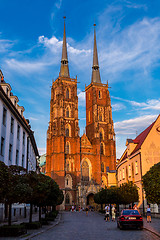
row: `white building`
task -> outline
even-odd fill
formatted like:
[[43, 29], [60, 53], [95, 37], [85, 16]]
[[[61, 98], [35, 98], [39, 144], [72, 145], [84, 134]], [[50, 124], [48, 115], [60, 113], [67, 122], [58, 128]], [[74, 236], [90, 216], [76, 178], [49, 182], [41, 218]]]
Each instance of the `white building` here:
[[[4, 79], [1, 69], [0, 72], [0, 161], [3, 161], [7, 165], [16, 165], [21, 166], [25, 168], [29, 171], [36, 171], [37, 167], [37, 158], [39, 158], [39, 155], [34, 136], [34, 134], [29, 124], [29, 120], [27, 120], [23, 117], [24, 107], [18, 105], [18, 97], [13, 95], [11, 91], [12, 89], [10, 85], [4, 81]], [[0, 209], [0, 220], [4, 219], [3, 206]], [[15, 216], [15, 209], [13, 214]]]

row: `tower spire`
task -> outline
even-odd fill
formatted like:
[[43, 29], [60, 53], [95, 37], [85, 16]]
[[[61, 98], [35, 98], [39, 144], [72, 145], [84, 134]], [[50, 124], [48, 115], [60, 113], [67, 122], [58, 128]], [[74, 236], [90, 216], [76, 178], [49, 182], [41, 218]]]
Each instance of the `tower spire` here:
[[66, 37], [65, 26], [65, 21], [66, 17], [64, 15], [63, 19], [64, 17], [64, 28], [63, 39], [62, 54], [61, 63], [60, 76], [65, 77], [70, 77], [69, 72], [68, 62], [67, 51]]
[[95, 28], [96, 24], [94, 24], [94, 46], [93, 55], [93, 59], [92, 74], [92, 78], [91, 82], [101, 83], [99, 68], [98, 57], [97, 47], [96, 38], [96, 30]]

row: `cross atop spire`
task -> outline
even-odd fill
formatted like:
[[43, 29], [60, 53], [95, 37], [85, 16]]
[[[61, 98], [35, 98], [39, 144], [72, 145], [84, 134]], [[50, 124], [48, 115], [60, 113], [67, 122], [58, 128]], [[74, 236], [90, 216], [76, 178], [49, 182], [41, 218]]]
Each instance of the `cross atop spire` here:
[[70, 77], [69, 72], [68, 62], [67, 51], [66, 37], [65, 26], [65, 21], [66, 17], [64, 15], [63, 19], [64, 17], [64, 28], [63, 39], [62, 54], [61, 63], [60, 76], [65, 77]]
[[93, 55], [93, 59], [92, 74], [92, 80], [91, 80], [92, 82], [101, 83], [99, 68], [98, 57], [97, 49], [96, 36], [96, 24], [94, 24], [94, 46]]

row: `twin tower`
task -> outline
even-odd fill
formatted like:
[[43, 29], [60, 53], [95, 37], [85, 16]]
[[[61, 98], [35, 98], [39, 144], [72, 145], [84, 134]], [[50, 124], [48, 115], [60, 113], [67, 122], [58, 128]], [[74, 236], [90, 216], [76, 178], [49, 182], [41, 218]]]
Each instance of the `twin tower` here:
[[116, 164], [115, 136], [112, 117], [112, 111], [108, 84], [102, 84], [100, 76], [98, 58], [96, 39], [96, 32], [94, 27], [94, 40], [93, 61], [91, 83], [85, 87], [86, 99], [86, 135], [85, 132], [81, 138], [79, 134], [78, 103], [77, 88], [77, 79], [70, 78], [68, 62], [65, 25], [64, 21], [64, 28], [62, 54], [61, 65], [59, 76], [52, 84], [51, 92], [50, 111], [50, 120], [47, 135], [46, 173], [49, 176], [55, 180], [63, 191], [64, 195], [64, 201], [60, 208], [68, 210], [73, 204], [84, 208], [89, 205], [94, 207], [95, 204], [93, 198], [95, 193], [102, 187], [114, 185], [112, 178], [112, 174], [115, 172]]

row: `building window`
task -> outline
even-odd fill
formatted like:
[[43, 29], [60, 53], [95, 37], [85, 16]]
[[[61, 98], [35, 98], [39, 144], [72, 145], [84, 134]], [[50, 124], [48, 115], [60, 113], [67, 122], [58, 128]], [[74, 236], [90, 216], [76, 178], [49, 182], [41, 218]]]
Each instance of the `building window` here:
[[138, 164], [136, 160], [135, 165], [135, 174], [138, 174]]
[[122, 179], [122, 173], [120, 169], [120, 182]]
[[69, 106], [68, 108], [67, 106], [66, 113], [66, 117], [68, 117], [69, 119], [70, 115]]
[[14, 120], [11, 116], [11, 132], [13, 135], [14, 124]]
[[88, 113], [88, 120], [90, 123], [91, 119], [90, 110]]
[[1, 155], [4, 156], [4, 139], [5, 138], [1, 137]]
[[6, 121], [7, 115], [7, 111], [4, 107], [3, 110], [3, 125], [6, 126]]
[[17, 137], [18, 141], [20, 138], [20, 127], [21, 126], [17, 125]]
[[87, 162], [88, 161], [84, 161], [82, 164], [82, 181], [89, 181], [89, 166]]
[[104, 130], [101, 128], [99, 133], [100, 141], [104, 139]]
[[104, 153], [104, 148], [103, 143], [100, 143], [100, 154], [103, 155]]
[[19, 150], [16, 150], [16, 164], [18, 167], [19, 159]]
[[9, 161], [12, 161], [12, 144], [10, 144], [9, 147]]
[[69, 89], [67, 87], [66, 92], [66, 98], [69, 99]]
[[101, 172], [104, 172], [104, 163], [102, 161], [101, 166]]
[[67, 126], [65, 132], [66, 137], [69, 137], [69, 128]]
[[124, 168], [123, 169], [123, 179], [125, 179], [125, 175]]
[[65, 202], [66, 204], [70, 204], [70, 197], [68, 193], [66, 195]]
[[129, 164], [129, 177], [131, 177], [131, 166]]
[[100, 100], [102, 97], [102, 93], [99, 89], [98, 96]]
[[106, 172], [109, 172], [109, 166], [106, 167]]
[[65, 151], [66, 149], [66, 154], [69, 154], [70, 152], [70, 145], [68, 141], [66, 144]]
[[22, 167], [24, 167], [24, 154], [22, 154]]
[[23, 132], [23, 145], [25, 145], [25, 132]]
[[16, 107], [16, 100], [14, 100], [14, 104]]

